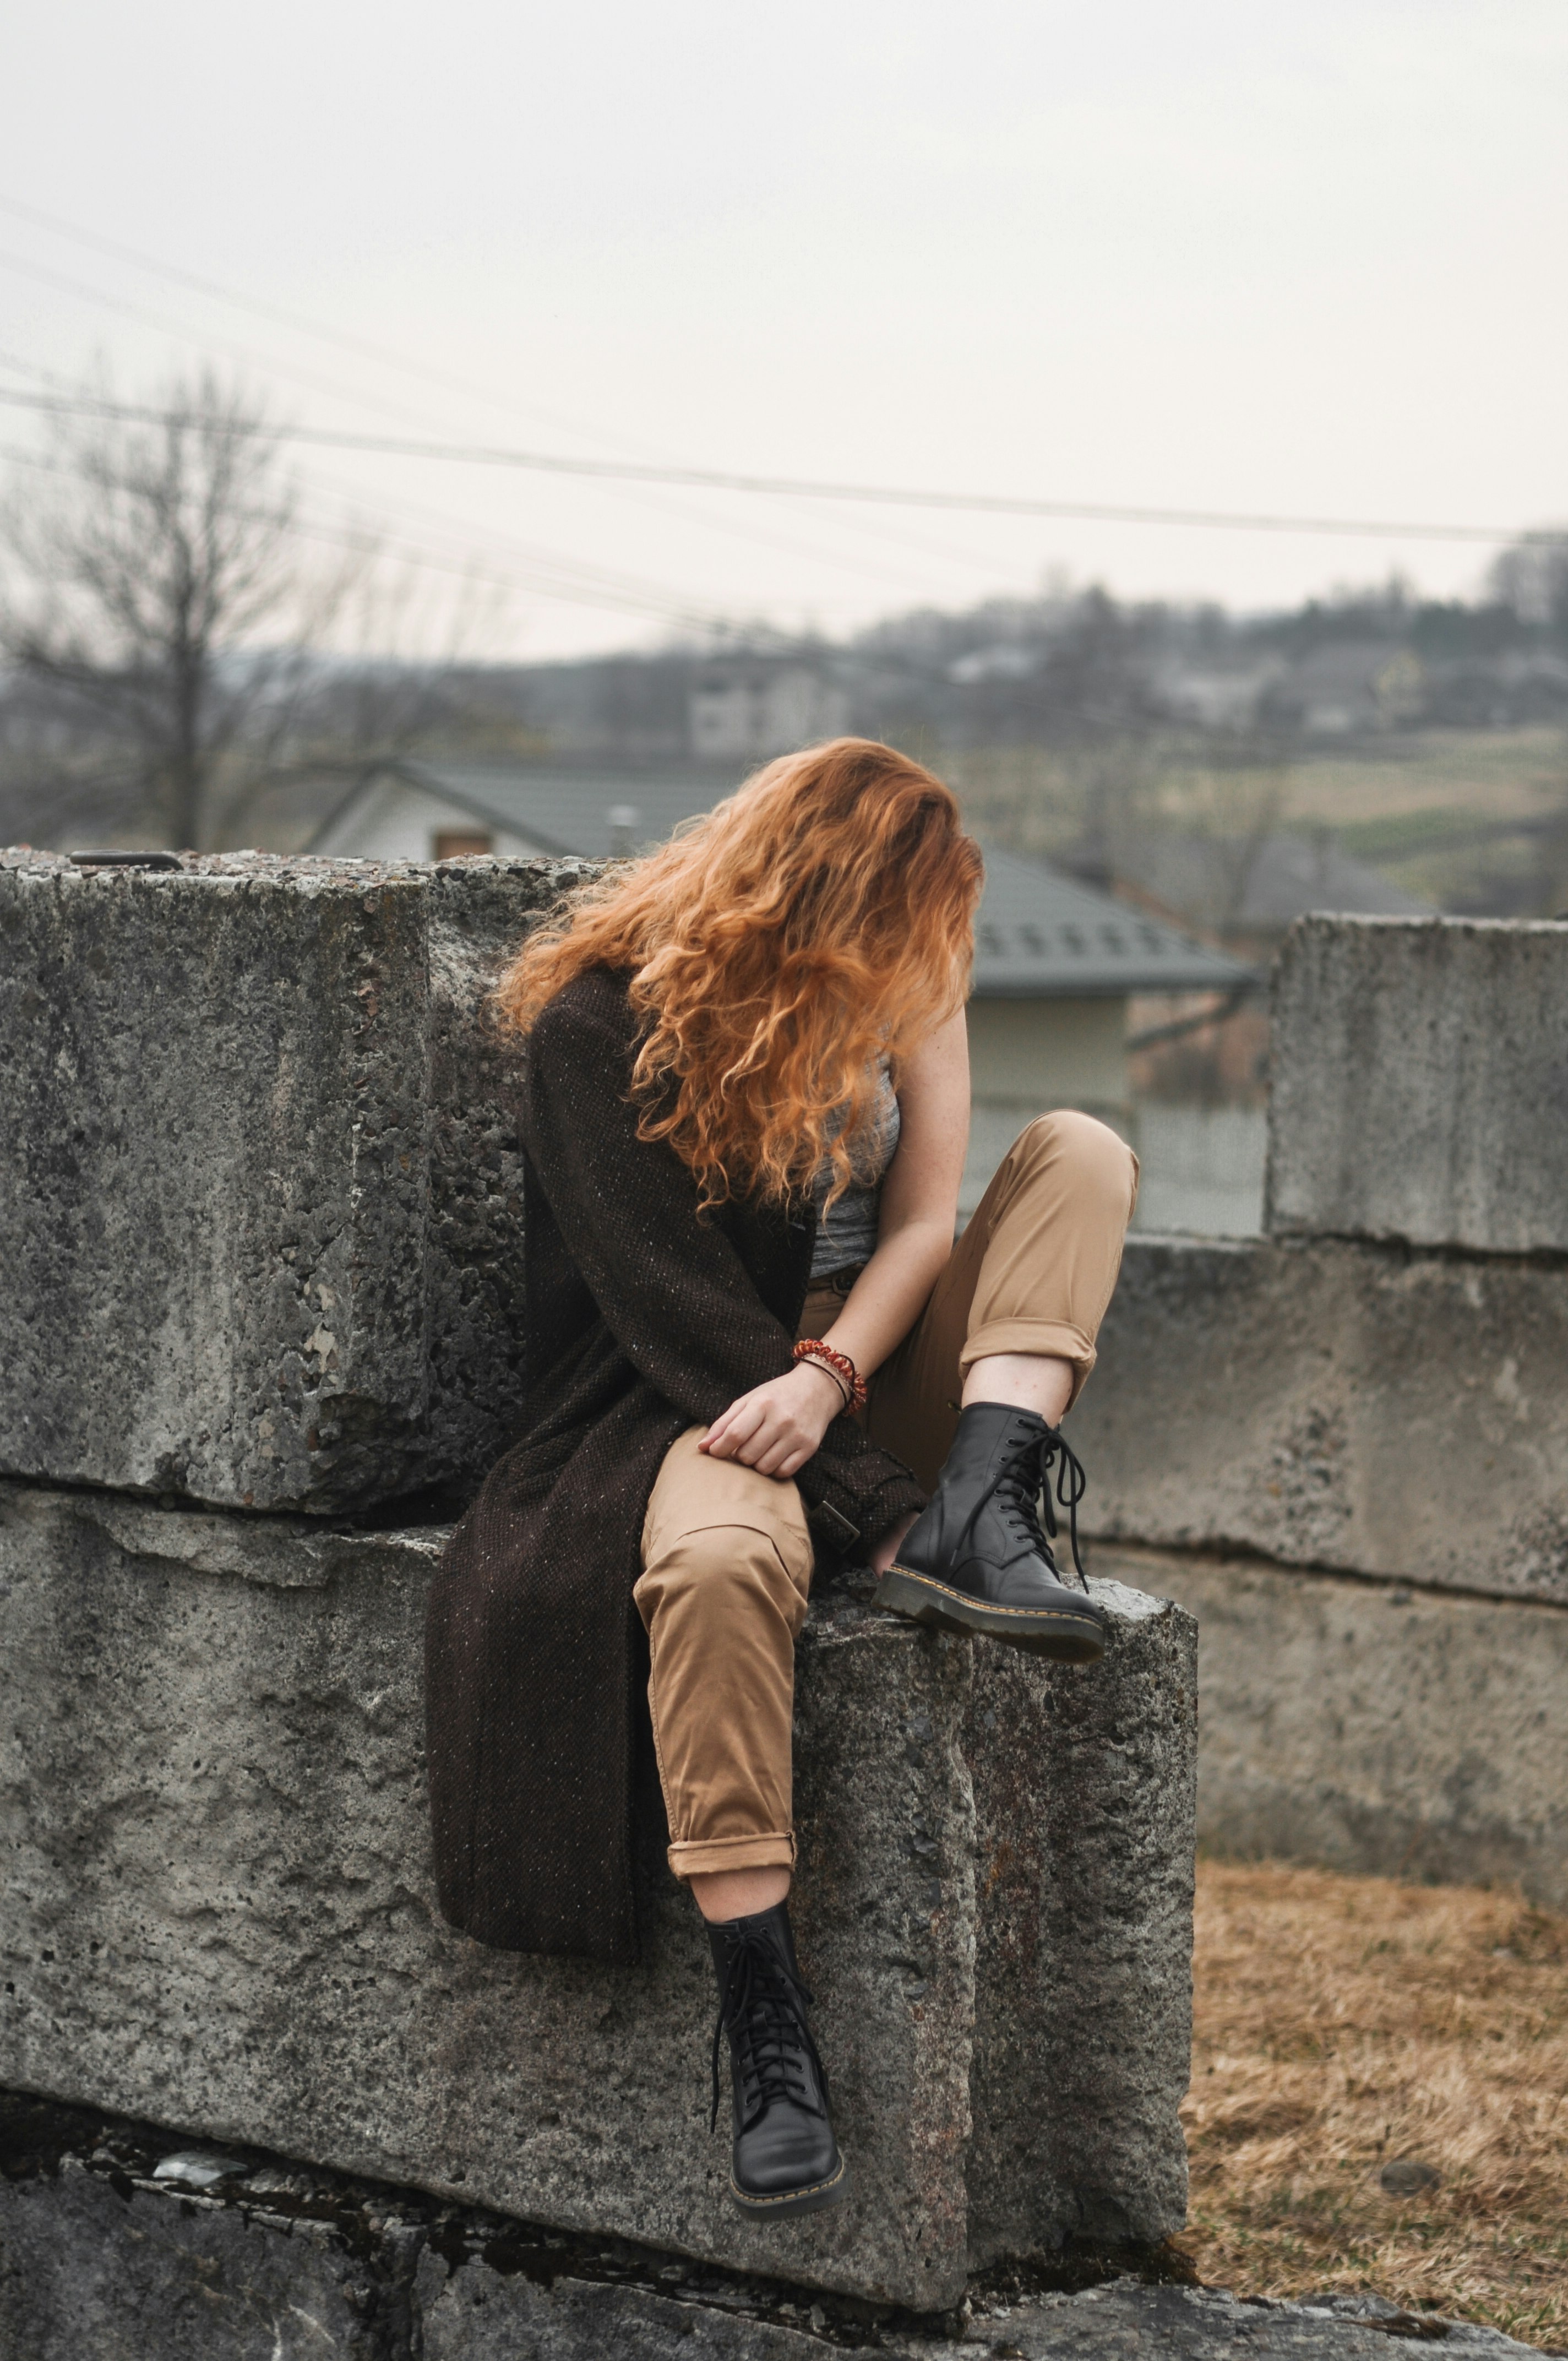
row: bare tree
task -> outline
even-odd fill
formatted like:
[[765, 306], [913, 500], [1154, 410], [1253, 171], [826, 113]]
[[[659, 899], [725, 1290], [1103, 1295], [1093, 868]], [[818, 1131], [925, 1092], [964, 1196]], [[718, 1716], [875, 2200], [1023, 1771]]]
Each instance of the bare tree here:
[[311, 653], [364, 556], [311, 564], [299, 536], [298, 489], [285, 473], [263, 402], [210, 374], [168, 385], [139, 418], [126, 419], [106, 400], [100, 413], [57, 415], [43, 464], [22, 470], [0, 512], [0, 542], [10, 562], [0, 608], [0, 646], [24, 684], [52, 696], [61, 712], [94, 722], [122, 768], [134, 767], [148, 817], [174, 847], [197, 848], [216, 840], [274, 760], [311, 669]]
[[1526, 536], [1500, 555], [1490, 568], [1489, 585], [1493, 597], [1512, 609], [1521, 621], [1541, 627], [1568, 642], [1568, 532], [1562, 529]]

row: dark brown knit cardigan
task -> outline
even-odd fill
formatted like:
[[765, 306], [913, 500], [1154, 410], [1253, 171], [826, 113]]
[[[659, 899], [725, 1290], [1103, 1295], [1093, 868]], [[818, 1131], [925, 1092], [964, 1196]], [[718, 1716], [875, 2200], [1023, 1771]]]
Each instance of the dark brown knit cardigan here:
[[[520, 1438], [497, 1465], [451, 1536], [432, 1589], [426, 1640], [427, 1738], [438, 1893], [451, 1923], [493, 1947], [626, 1963], [637, 1957], [630, 1839], [635, 1774], [644, 1750], [646, 1650], [631, 1598], [647, 1503], [663, 1453], [689, 1423], [711, 1421], [740, 1393], [786, 1371], [809, 1273], [815, 1213], [737, 1202], [699, 1219], [694, 1178], [666, 1144], [641, 1142], [628, 1093], [636, 1032], [623, 978], [595, 970], [568, 985], [541, 1014], [520, 1062], [521, 1128], [526, 1154], [525, 1296], [531, 1382]], [[817, 1541], [839, 1552], [868, 1543], [925, 1498], [907, 1469], [840, 1416], [796, 1478]]]

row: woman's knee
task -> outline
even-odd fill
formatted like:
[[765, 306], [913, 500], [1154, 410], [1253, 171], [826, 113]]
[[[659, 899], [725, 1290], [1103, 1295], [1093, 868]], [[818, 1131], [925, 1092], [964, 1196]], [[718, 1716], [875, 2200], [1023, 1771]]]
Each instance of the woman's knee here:
[[809, 1585], [809, 1565], [799, 1563], [789, 1534], [775, 1535], [751, 1524], [716, 1523], [683, 1532], [671, 1539], [649, 1564], [634, 1587], [633, 1598], [646, 1627], [673, 1615], [684, 1621], [723, 1629], [758, 1620], [784, 1621], [794, 1633], [804, 1620]]
[[1075, 1182], [1090, 1190], [1102, 1191], [1129, 1205], [1137, 1170], [1136, 1159], [1127, 1143], [1107, 1124], [1078, 1109], [1059, 1109], [1042, 1115], [1026, 1126], [1014, 1143], [1014, 1152], [1031, 1165], [1070, 1176]]

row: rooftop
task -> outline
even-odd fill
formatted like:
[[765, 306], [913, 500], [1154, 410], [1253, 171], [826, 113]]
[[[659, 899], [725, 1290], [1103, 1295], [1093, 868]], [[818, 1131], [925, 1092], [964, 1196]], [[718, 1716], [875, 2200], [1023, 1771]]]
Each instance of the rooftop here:
[[[1057, 873], [1042, 863], [987, 845], [985, 890], [977, 925], [975, 990], [985, 997], [1104, 997], [1129, 994], [1231, 990], [1248, 983], [1255, 972], [1243, 961], [1203, 946], [1173, 927]], [[712, 772], [563, 768], [489, 763], [429, 763], [404, 760], [383, 765], [356, 784], [318, 830], [314, 850], [349, 851], [354, 807], [390, 774], [466, 814], [486, 829], [519, 839], [541, 851], [602, 859], [660, 843], [684, 820], [709, 810], [731, 783]]]

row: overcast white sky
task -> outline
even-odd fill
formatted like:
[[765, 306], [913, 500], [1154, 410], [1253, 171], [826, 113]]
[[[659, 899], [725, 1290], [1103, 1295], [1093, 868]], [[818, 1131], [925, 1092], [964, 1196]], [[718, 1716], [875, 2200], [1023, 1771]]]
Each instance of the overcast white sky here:
[[[105, 357], [127, 393], [207, 352], [244, 366], [285, 412], [308, 423], [784, 473], [1129, 503], [1519, 525], [1568, 517], [1564, 255], [1568, 228], [1568, 10], [1560, 0], [620, 0], [272, 1], [263, 9], [177, 0], [60, 0], [9, 11], [0, 42], [0, 194], [408, 359], [406, 370], [224, 304], [0, 210], [0, 386], [38, 385], [17, 363], [75, 379]], [[1203, 594], [1254, 606], [1400, 568], [1437, 593], [1471, 588], [1486, 562], [1476, 547], [833, 510], [819, 503], [585, 485], [399, 459], [313, 455], [302, 462], [323, 521], [352, 509], [430, 556], [496, 577], [486, 649], [522, 657], [656, 640], [681, 611], [841, 631], [890, 609], [1033, 588], [1054, 567], [1127, 594]], [[37, 429], [8, 411], [0, 444], [27, 447]]]

